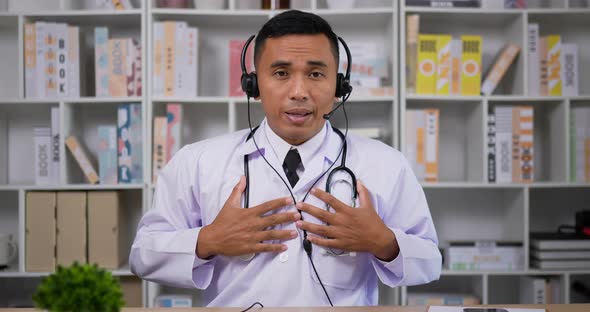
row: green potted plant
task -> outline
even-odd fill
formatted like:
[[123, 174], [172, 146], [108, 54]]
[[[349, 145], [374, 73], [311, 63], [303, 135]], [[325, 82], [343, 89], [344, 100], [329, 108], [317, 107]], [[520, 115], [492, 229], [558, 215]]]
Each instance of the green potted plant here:
[[36, 292], [33, 296], [33, 300], [37, 308], [43, 309], [54, 312], [68, 312], [72, 311], [95, 312], [110, 312], [119, 311], [124, 304], [122, 292], [118, 280], [113, 277], [110, 272], [100, 268], [95, 264], [93, 265], [86, 264], [82, 265], [76, 262], [68, 267], [58, 266], [57, 271], [43, 279]]

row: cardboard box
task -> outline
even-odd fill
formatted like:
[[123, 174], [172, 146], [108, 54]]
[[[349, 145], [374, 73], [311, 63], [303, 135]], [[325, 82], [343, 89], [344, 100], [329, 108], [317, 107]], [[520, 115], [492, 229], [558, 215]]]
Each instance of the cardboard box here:
[[87, 256], [86, 223], [87, 225], [86, 213], [87, 197], [86, 192], [57, 192], [57, 246], [56, 251], [57, 265], [68, 266], [77, 261], [81, 264], [87, 263]]
[[95, 191], [88, 193], [88, 262], [92, 264], [96, 263], [100, 267], [108, 269], [118, 269], [122, 264], [126, 263], [129, 255], [128, 245], [126, 247], [126, 236], [124, 232], [125, 225], [125, 221], [123, 209], [121, 202], [122, 198], [120, 193], [116, 191]]
[[140, 308], [143, 307], [142, 292], [142, 283], [141, 279], [133, 276], [121, 276], [119, 282], [120, 280], [120, 284], [123, 294], [123, 298], [125, 302], [125, 307], [136, 307]]
[[55, 255], [56, 237], [56, 221], [55, 217], [56, 211], [56, 196], [55, 192], [29, 192], [26, 194], [25, 221], [25, 236], [26, 243], [25, 266], [25, 270], [29, 272], [51, 272], [54, 270], [56, 261]]

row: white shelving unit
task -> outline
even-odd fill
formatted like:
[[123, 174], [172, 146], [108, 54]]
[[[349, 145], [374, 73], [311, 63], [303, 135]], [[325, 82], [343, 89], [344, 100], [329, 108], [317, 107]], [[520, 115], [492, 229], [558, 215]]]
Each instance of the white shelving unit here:
[[[150, 208], [155, 186], [152, 182], [152, 123], [154, 116], [163, 116], [167, 103], [179, 103], [184, 107], [182, 141], [188, 143], [246, 128], [246, 98], [228, 96], [229, 63], [228, 42], [231, 38], [245, 40], [280, 10], [262, 10], [242, 9], [244, 0], [226, 0], [224, 10], [174, 9], [155, 8], [155, 0], [141, 1], [142, 7], [124, 11], [84, 10], [80, 0], [12, 0], [15, 11], [0, 14], [0, 132], [0, 202], [0, 231], [11, 233], [19, 246], [19, 258], [6, 270], [0, 272], [0, 306], [9, 304], [8, 298], [17, 298], [15, 304], [22, 304], [48, 272], [34, 273], [25, 271], [24, 237], [25, 195], [27, 191], [104, 190], [119, 190], [126, 195], [129, 220], [127, 227], [130, 247], [141, 214]], [[447, 97], [405, 94], [405, 14], [420, 14], [420, 31], [424, 33], [479, 34], [484, 36], [484, 68], [488, 67], [500, 46], [508, 39], [524, 47], [527, 22], [539, 22], [542, 35], [552, 32], [561, 33], [565, 42], [576, 42], [582, 48], [590, 48], [590, 37], [584, 33], [590, 27], [590, 9], [583, 8], [584, 1], [569, 0], [541, 1], [533, 8], [525, 10], [442, 9], [407, 7], [399, 0], [357, 0], [359, 7], [349, 10], [329, 10], [325, 0], [291, 0], [298, 8], [316, 13], [330, 22], [336, 33], [349, 42], [361, 39], [378, 42], [389, 59], [389, 78], [385, 85], [394, 87], [395, 96], [370, 97], [352, 96], [346, 105], [351, 127], [379, 127], [383, 135], [384, 142], [403, 151], [405, 110], [409, 108], [436, 107], [441, 110], [440, 183], [423, 183], [441, 242], [456, 239], [509, 239], [523, 242], [528, 254], [528, 235], [529, 231], [552, 230], [562, 223], [573, 223], [573, 213], [590, 201], [590, 184], [568, 182], [569, 154], [569, 110], [575, 106], [590, 106], [590, 54], [579, 53], [581, 97], [527, 97], [526, 53], [522, 53], [493, 96]], [[60, 151], [62, 179], [58, 185], [35, 186], [33, 172], [33, 128], [50, 126], [50, 107], [60, 108], [62, 141], [68, 134], [76, 134], [92, 155], [96, 155], [96, 125], [116, 123], [116, 107], [122, 103], [141, 103], [143, 109], [144, 149], [144, 184], [86, 185], [80, 170], [63, 144]], [[82, 83], [88, 87], [82, 97], [73, 99], [24, 99], [23, 32], [25, 22], [57, 21], [79, 26], [85, 37], [81, 48], [87, 52], [86, 71]], [[487, 183], [486, 162], [486, 114], [490, 106], [529, 103], [535, 105], [535, 116], [542, 118], [535, 130], [536, 165], [538, 181], [529, 185]], [[152, 27], [155, 21], [184, 21], [199, 29], [198, 96], [193, 98], [152, 96]], [[408, 293], [438, 291], [475, 293], [486, 303], [510, 303], [518, 299], [518, 289], [511, 289], [520, 276], [549, 276], [561, 279], [564, 302], [579, 302], [583, 299], [570, 292], [569, 283], [575, 280], [590, 281], [590, 271], [542, 271], [530, 269], [527, 260], [525, 269], [515, 272], [461, 272], [444, 270], [440, 281], [426, 285], [391, 289], [380, 285], [380, 304], [404, 304]], [[94, 26], [109, 26], [110, 37], [134, 37], [142, 43], [143, 97], [99, 98], [94, 97], [93, 30]], [[185, 293], [194, 295], [194, 305], [200, 305], [199, 292], [143, 282], [143, 305], [152, 306], [156, 295], [163, 293]], [[252, 104], [253, 122], [257, 123], [264, 117], [259, 101]], [[126, 265], [113, 271], [114, 275], [131, 278], [130, 268]], [[332, 119], [335, 126], [345, 126], [340, 112]]]
[[[581, 75], [588, 75], [590, 54], [584, 52], [590, 45], [588, 35], [590, 11], [584, 1], [553, 0], [528, 1], [529, 9], [495, 10], [480, 8], [447, 8], [410, 7], [400, 4], [400, 47], [405, 46], [406, 38], [405, 16], [419, 13], [420, 19], [419, 33], [450, 34], [456, 39], [461, 35], [481, 35], [483, 39], [482, 67], [484, 71], [491, 66], [494, 57], [505, 42], [512, 42], [524, 48], [493, 94], [489, 96], [428, 96], [407, 93], [405, 72], [400, 70], [400, 145], [403, 152], [405, 143], [405, 114], [407, 109], [432, 107], [440, 109], [439, 182], [423, 184], [437, 231], [441, 243], [459, 240], [498, 240], [522, 242], [525, 250], [525, 268], [512, 272], [469, 272], [444, 270], [439, 281], [428, 285], [402, 287], [401, 304], [406, 303], [408, 293], [441, 292], [469, 293], [479, 297], [484, 304], [519, 303], [519, 277], [524, 276], [542, 276], [559, 280], [561, 284], [561, 303], [589, 302], [570, 292], [571, 279], [589, 281], [590, 271], [543, 271], [529, 267], [529, 233], [536, 231], [555, 231], [560, 224], [574, 224], [574, 212], [587, 208], [590, 197], [590, 184], [569, 182], [569, 113], [572, 105], [589, 105], [590, 84]], [[496, 105], [533, 104], [535, 119], [534, 140], [535, 158], [535, 182], [530, 184], [487, 183], [487, 112]], [[564, 42], [577, 43], [579, 48], [580, 97], [551, 97], [529, 96], [527, 70], [529, 63], [526, 51], [527, 24], [532, 22], [539, 23], [542, 35], [561, 34]], [[400, 64], [405, 64], [405, 49], [400, 49]]]

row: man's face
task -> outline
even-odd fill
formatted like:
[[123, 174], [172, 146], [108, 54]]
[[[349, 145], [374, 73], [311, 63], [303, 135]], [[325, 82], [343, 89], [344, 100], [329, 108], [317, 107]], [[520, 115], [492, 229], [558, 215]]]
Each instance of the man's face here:
[[305, 142], [320, 131], [325, 122], [322, 116], [330, 111], [335, 101], [335, 95], [337, 66], [328, 38], [322, 34], [315, 35], [288, 35], [277, 38], [268, 38], [265, 42], [257, 66], [257, 74], [261, 100], [269, 125], [274, 132], [290, 144], [297, 145]]

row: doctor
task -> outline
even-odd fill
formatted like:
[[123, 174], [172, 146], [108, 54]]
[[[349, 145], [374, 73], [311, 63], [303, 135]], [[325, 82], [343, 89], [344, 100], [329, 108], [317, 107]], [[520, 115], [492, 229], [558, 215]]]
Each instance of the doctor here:
[[[187, 145], [175, 155], [159, 176], [152, 208], [141, 219], [130, 256], [131, 270], [142, 278], [171, 286], [204, 289], [202, 298], [205, 305], [246, 307], [257, 301], [267, 306], [377, 305], [378, 301], [378, 280], [392, 287], [427, 283], [440, 278], [441, 264], [437, 236], [423, 191], [401, 152], [377, 141], [351, 135], [345, 137], [324, 118], [345, 90], [337, 90], [338, 52], [338, 39], [327, 22], [316, 15], [293, 10], [276, 15], [263, 26], [256, 37], [254, 54], [257, 89], [249, 89], [249, 94], [261, 100], [266, 117], [253, 134], [249, 129]], [[330, 177], [330, 193], [326, 192], [326, 182], [331, 171], [340, 166], [348, 167], [353, 175], [341, 170]]]

